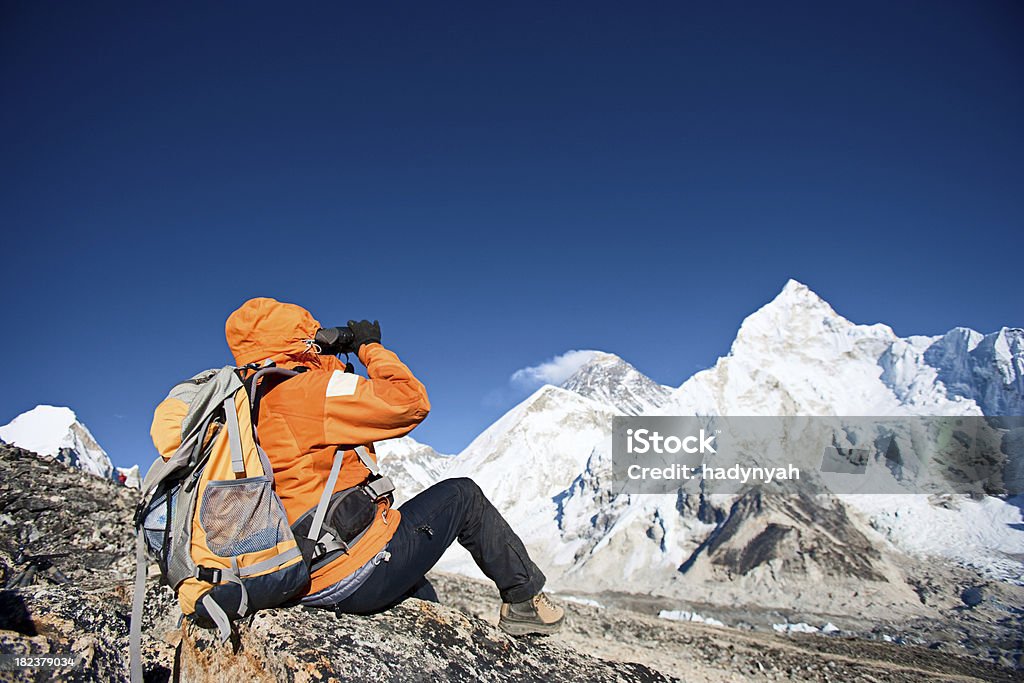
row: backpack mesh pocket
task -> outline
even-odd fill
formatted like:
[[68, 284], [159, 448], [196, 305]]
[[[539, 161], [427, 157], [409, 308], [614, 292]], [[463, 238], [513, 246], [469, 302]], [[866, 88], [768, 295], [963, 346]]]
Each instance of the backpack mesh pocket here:
[[209, 483], [204, 494], [200, 512], [200, 523], [206, 534], [207, 545], [212, 552], [222, 557], [230, 557], [269, 549], [286, 539], [287, 521], [283, 507], [272, 489], [272, 481], [268, 476], [230, 481], [214, 481]]
[[153, 498], [146, 509], [143, 524], [143, 531], [148, 550], [160, 565], [163, 570], [166, 566], [167, 555], [172, 541], [170, 537], [172, 526], [172, 517], [177, 504], [179, 488], [175, 487], [164, 490]]

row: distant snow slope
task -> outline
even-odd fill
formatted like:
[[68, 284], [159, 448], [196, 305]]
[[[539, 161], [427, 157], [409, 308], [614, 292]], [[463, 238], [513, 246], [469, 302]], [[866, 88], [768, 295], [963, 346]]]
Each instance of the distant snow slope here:
[[0, 429], [0, 440], [43, 455], [51, 456], [67, 464], [99, 476], [112, 478], [114, 470], [111, 460], [84, 424], [78, 421], [76, 415], [70, 408], [41, 405], [20, 415]]
[[[478, 483], [491, 500], [507, 517], [523, 538], [554, 539], [552, 525], [557, 525], [558, 508], [555, 499], [567, 482], [571, 482], [585, 467], [594, 445], [610, 433], [611, 419], [617, 412], [614, 408], [561, 388], [545, 385], [489, 427], [457, 456], [446, 474], [450, 477], [469, 477]], [[455, 548], [446, 556], [445, 565], [477, 576], [472, 560], [461, 549]]]
[[396, 487], [394, 494], [396, 505], [400, 505], [443, 477], [445, 471], [453, 460], [452, 456], [440, 454], [429, 446], [420, 443], [410, 437], [404, 437], [377, 442], [375, 448], [382, 474], [391, 477]]

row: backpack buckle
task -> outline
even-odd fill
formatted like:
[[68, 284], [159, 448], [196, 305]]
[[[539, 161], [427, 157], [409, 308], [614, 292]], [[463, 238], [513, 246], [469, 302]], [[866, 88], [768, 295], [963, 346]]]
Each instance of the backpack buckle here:
[[218, 584], [221, 582], [222, 572], [220, 568], [210, 568], [198, 566], [195, 573], [195, 578], [201, 581], [212, 584]]
[[395, 490], [395, 486], [392, 480], [387, 476], [380, 476], [364, 484], [364, 487], [371, 499], [377, 502], [384, 498]]

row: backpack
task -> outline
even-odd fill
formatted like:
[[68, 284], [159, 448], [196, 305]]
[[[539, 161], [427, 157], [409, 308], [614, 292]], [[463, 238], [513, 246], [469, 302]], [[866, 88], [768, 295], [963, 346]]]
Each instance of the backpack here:
[[132, 681], [142, 681], [141, 628], [148, 556], [158, 564], [162, 581], [176, 591], [182, 615], [205, 627], [216, 626], [222, 643], [231, 636], [231, 623], [263, 609], [285, 605], [301, 596], [309, 584], [311, 572], [343, 552], [360, 536], [350, 534], [348, 544], [325, 518], [341, 501], [374, 501], [394, 490], [389, 478], [381, 476], [364, 446], [355, 450], [372, 475], [365, 485], [332, 493], [341, 467], [343, 449], [337, 449], [331, 473], [317, 507], [290, 528], [284, 506], [275, 491], [272, 467], [258, 440], [257, 421], [262, 378], [272, 374], [287, 380], [299, 372], [271, 366], [250, 365], [207, 370], [175, 386], [168, 394], [189, 406], [181, 425], [181, 444], [170, 458], [157, 457], [141, 485], [142, 498], [135, 515], [137, 565], [130, 640]]

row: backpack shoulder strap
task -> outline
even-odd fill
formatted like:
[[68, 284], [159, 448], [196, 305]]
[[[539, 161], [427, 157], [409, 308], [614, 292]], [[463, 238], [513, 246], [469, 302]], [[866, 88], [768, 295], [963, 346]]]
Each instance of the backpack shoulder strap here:
[[131, 683], [142, 683], [143, 679], [142, 659], [141, 648], [142, 624], [147, 568], [145, 545], [142, 532], [137, 530], [136, 547], [136, 572], [131, 617], [129, 640], [130, 668], [130, 677]]
[[251, 419], [254, 425], [258, 422], [259, 404], [263, 394], [259, 385], [260, 380], [269, 376], [276, 376], [288, 379], [302, 373], [298, 371], [282, 368], [272, 365], [261, 368], [243, 381], [250, 398], [250, 405]]

